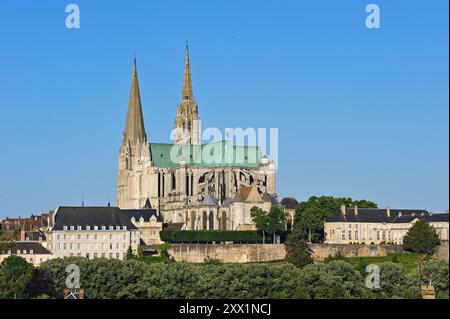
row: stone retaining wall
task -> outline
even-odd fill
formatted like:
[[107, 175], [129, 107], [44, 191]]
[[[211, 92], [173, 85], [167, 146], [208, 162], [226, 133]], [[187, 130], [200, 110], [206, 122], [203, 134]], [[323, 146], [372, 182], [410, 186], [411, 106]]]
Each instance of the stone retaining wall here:
[[[207, 258], [220, 260], [222, 262], [237, 263], [260, 262], [279, 260], [284, 259], [286, 254], [284, 244], [184, 244], [173, 244], [168, 253], [177, 261], [182, 261], [194, 263], [203, 263]], [[366, 257], [385, 256], [390, 253], [404, 252], [402, 246], [396, 245], [374, 245], [352, 244], [311, 244], [310, 246], [313, 252], [313, 257], [315, 261], [322, 261], [329, 256], [334, 256], [339, 253], [345, 257]], [[447, 240], [437, 250], [434, 256], [435, 258], [449, 260], [449, 245]]]
[[177, 261], [183, 261], [195, 263], [202, 263], [208, 258], [213, 259], [217, 259], [223, 262], [237, 263], [258, 262], [281, 260], [285, 258], [285, 249], [283, 244], [199, 244], [173, 244], [171, 249], [167, 252]]
[[335, 256], [339, 254], [345, 257], [374, 257], [385, 256], [390, 253], [402, 252], [403, 250], [402, 246], [396, 245], [375, 245], [353, 244], [311, 244], [310, 246], [313, 251], [313, 257], [315, 261], [323, 261], [326, 257], [331, 256]]

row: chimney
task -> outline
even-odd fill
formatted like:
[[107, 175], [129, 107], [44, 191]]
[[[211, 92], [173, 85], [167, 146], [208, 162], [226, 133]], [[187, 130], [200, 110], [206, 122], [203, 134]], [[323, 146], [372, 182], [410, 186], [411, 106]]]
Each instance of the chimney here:
[[353, 209], [355, 216], [358, 216], [358, 212], [359, 214], [358, 210], [358, 206], [355, 204], [353, 207]]
[[386, 209], [387, 215], [390, 219], [391, 216], [391, 211], [390, 207], [387, 207]]
[[346, 214], [346, 205], [345, 204], [341, 204], [340, 208], [341, 212], [345, 217]]

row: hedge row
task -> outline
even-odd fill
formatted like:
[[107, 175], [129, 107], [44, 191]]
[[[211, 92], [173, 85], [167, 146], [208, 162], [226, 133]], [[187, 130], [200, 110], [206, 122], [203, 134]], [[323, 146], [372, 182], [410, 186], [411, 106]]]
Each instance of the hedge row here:
[[161, 231], [160, 236], [162, 241], [170, 243], [195, 243], [218, 242], [253, 243], [262, 243], [263, 239], [261, 235], [256, 231], [235, 231], [213, 230], [195, 230], [191, 231]]

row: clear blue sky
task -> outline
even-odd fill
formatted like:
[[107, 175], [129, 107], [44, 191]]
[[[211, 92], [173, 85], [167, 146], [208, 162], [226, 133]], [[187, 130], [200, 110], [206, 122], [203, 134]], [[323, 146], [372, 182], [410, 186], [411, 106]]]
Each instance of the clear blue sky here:
[[449, 144], [448, 1], [377, 1], [381, 9], [381, 29], [371, 31], [365, 27], [365, 7], [369, 1], [77, 1], [81, 11], [81, 29], [68, 31], [65, 26], [65, 7], [71, 1], [38, 1], [2, 0], [0, 11], [0, 216], [25, 216], [46, 211], [60, 205], [79, 205], [83, 195], [87, 205], [105, 205], [109, 198], [115, 203], [117, 156], [124, 125], [131, 77], [133, 53], [137, 53], [143, 107], [148, 137], [154, 142], [167, 142], [181, 92], [185, 40], [189, 40], [194, 91], [204, 126], [225, 127], [279, 127], [279, 155], [278, 190], [280, 198], [289, 195], [303, 201], [312, 195], [330, 195], [370, 199], [384, 206], [399, 208], [426, 208], [435, 212], [449, 209]]

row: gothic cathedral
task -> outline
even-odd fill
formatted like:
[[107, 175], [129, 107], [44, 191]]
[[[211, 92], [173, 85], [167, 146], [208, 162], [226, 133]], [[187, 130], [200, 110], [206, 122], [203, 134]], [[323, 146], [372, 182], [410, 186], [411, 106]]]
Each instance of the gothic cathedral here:
[[261, 155], [260, 148], [253, 146], [233, 146], [227, 140], [201, 145], [201, 129], [197, 104], [193, 94], [188, 46], [186, 48], [184, 78], [181, 101], [177, 109], [172, 138], [175, 144], [151, 143], [147, 138], [144, 123], [140, 94], [136, 61], [134, 63], [125, 129], [119, 155], [117, 195], [117, 206], [123, 209], [133, 209], [150, 206], [158, 210], [165, 223], [184, 223], [186, 229], [209, 229], [244, 230], [254, 228], [250, 216], [250, 210], [254, 205], [267, 210], [276, 202], [276, 173], [275, 164], [266, 157]]

